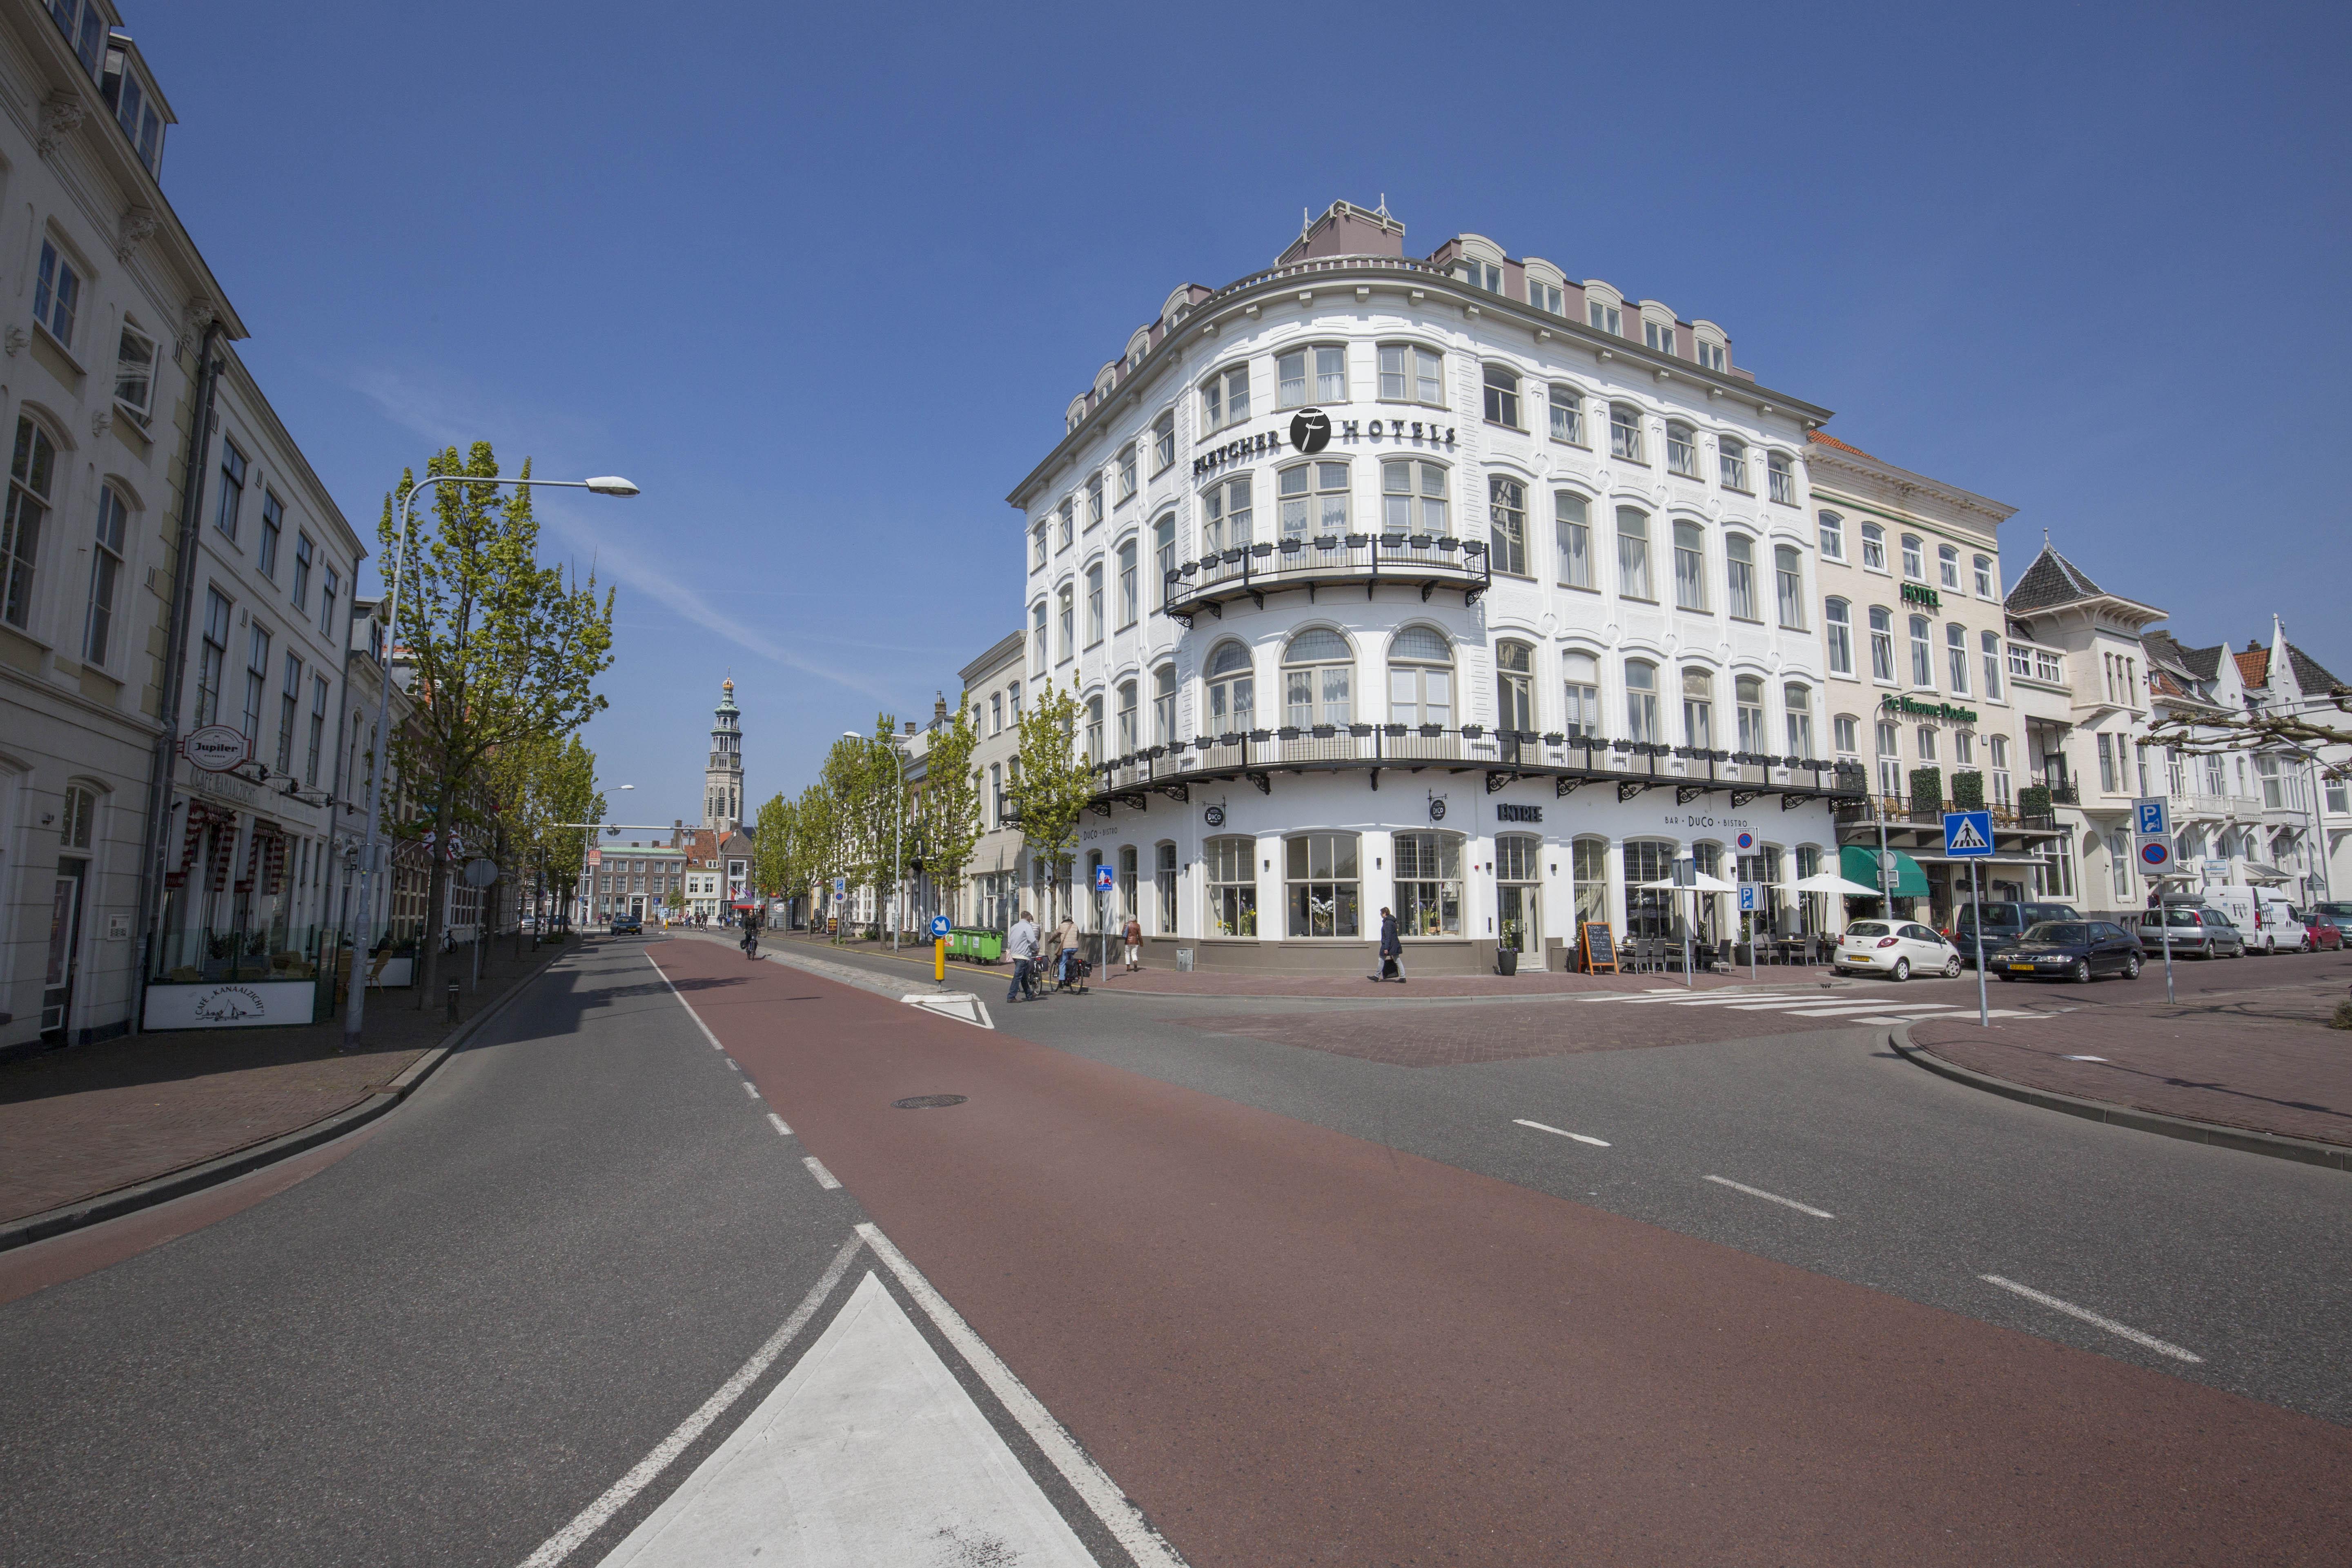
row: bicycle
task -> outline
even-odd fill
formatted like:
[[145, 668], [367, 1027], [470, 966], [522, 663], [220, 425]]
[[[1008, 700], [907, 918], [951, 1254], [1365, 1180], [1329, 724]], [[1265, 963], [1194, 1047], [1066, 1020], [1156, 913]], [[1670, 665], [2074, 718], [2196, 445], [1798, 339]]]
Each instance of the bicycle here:
[[758, 931], [756, 928], [747, 927], [738, 945], [747, 959], [757, 959], [759, 955], [758, 949]]

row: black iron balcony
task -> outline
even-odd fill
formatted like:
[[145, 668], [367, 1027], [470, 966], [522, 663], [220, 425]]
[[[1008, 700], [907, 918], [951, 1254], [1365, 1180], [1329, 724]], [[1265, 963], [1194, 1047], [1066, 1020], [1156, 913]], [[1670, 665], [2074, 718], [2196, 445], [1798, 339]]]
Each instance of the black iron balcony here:
[[1465, 605], [1475, 601], [1492, 584], [1486, 543], [1450, 536], [1388, 532], [1296, 537], [1226, 549], [1168, 571], [1164, 586], [1166, 613], [1189, 624], [1202, 609], [1221, 617], [1223, 605], [1246, 595], [1262, 607], [1265, 593], [1304, 588], [1311, 598], [1322, 587], [1363, 585], [1367, 598], [1381, 582], [1418, 587], [1424, 601], [1439, 586], [1461, 589]]

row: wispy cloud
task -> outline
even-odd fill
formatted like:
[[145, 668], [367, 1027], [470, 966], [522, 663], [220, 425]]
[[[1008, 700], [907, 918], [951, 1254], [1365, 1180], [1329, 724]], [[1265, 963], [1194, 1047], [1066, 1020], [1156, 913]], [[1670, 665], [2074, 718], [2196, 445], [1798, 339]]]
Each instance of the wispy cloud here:
[[594, 422], [571, 414], [517, 405], [467, 385], [385, 367], [364, 367], [348, 374], [348, 383], [389, 420], [424, 437], [436, 448], [468, 446], [478, 440], [489, 440], [499, 449], [501, 468], [534, 453], [544, 463], [565, 451], [592, 447], [600, 428]]

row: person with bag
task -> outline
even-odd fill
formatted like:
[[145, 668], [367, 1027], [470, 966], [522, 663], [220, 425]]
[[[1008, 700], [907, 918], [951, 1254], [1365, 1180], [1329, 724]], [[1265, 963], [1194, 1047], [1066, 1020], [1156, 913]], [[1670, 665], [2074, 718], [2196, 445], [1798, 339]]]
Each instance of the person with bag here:
[[1143, 932], [1139, 920], [1131, 913], [1126, 921], [1121, 933], [1125, 950], [1126, 969], [1129, 973], [1139, 972], [1141, 967], [1140, 959]]
[[1038, 947], [1038, 931], [1027, 910], [1021, 910], [1008, 934], [1004, 952], [1013, 960], [1013, 973], [1005, 999], [1008, 1004], [1034, 999], [1035, 983], [1034, 962]]
[[1055, 931], [1054, 940], [1057, 949], [1055, 972], [1060, 984], [1066, 985], [1074, 979], [1073, 968], [1079, 956], [1080, 936], [1073, 916], [1066, 913]]

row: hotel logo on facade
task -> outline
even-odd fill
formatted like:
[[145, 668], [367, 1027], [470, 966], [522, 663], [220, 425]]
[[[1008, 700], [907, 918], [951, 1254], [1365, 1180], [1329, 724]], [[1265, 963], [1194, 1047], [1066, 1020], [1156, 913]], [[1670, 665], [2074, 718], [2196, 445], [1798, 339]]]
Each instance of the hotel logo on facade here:
[[[1453, 450], [1457, 443], [1457, 427], [1429, 421], [1386, 419], [1333, 421], [1322, 410], [1312, 408], [1301, 410], [1291, 422], [1287, 439], [1291, 447], [1305, 456], [1321, 452], [1335, 439], [1346, 444], [1387, 442]], [[1196, 456], [1192, 473], [1198, 478], [1259, 457], [1280, 454], [1285, 448], [1285, 433], [1278, 429], [1227, 440]]]

